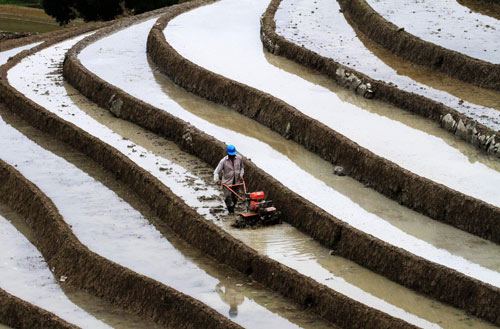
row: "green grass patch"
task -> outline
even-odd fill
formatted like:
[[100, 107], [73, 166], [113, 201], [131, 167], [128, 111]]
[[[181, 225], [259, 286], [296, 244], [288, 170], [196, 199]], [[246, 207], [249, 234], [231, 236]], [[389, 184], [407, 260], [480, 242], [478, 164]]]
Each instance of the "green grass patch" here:
[[0, 5], [14, 5], [28, 7], [34, 8], [38, 8], [42, 9], [41, 1], [39, 0], [0, 0]]

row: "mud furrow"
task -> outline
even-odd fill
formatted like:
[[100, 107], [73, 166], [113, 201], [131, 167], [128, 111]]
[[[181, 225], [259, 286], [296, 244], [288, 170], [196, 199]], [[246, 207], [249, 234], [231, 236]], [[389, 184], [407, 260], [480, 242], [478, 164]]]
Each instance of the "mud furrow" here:
[[[188, 149], [197, 148], [196, 143], [197, 135], [194, 130], [188, 129], [190, 136], [189, 141], [184, 140], [180, 137], [186, 133], [175, 133], [179, 131], [185, 131], [185, 129], [180, 129], [166, 128], [170, 125], [168, 116], [158, 116], [159, 112], [150, 108], [145, 104], [138, 102], [135, 104], [129, 97], [118, 91], [94, 76], [83, 75], [78, 71], [81, 71], [80, 64], [75, 67], [68, 64], [74, 65], [74, 59], [72, 60], [67, 60], [66, 75], [73, 83], [77, 83], [79, 87], [89, 95], [95, 96], [93, 98], [103, 105], [111, 107], [113, 112], [118, 115], [127, 118], [136, 118], [137, 121], [155, 131], [161, 131], [176, 139]], [[140, 76], [144, 78], [143, 74], [139, 75], [131, 71], [127, 71], [127, 81], [130, 82], [131, 78], [135, 76]], [[208, 155], [207, 151], [200, 150], [193, 152], [201, 156]], [[150, 88], [141, 88], [140, 90], [150, 94]], [[214, 156], [209, 156], [209, 162], [217, 162]], [[121, 106], [115, 107], [112, 104], [115, 100]], [[159, 127], [158, 123], [162, 121], [163, 127]], [[80, 48], [85, 47], [86, 43], [80, 46]], [[99, 95], [95, 92], [100, 89]], [[104, 59], [102, 55], [98, 57]], [[186, 117], [184, 113], [183, 117]]]
[[[496, 144], [486, 146], [486, 139], [480, 139], [480, 135], [493, 136], [497, 133], [500, 121], [500, 113], [498, 109], [498, 97], [496, 93], [448, 78], [438, 72], [416, 68], [399, 59], [352, 28], [341, 13], [336, 2], [318, 1], [314, 4], [306, 2], [295, 2], [275, 0], [271, 2], [261, 21], [261, 37], [266, 48], [277, 55], [284, 56], [325, 74], [341, 85], [359, 94], [376, 98], [431, 119], [437, 122], [460, 138], [491, 154], [496, 154], [500, 157]], [[447, 114], [451, 114], [457, 124], [461, 120], [460, 127], [449, 125]], [[367, 93], [367, 84], [371, 85], [372, 93]]]

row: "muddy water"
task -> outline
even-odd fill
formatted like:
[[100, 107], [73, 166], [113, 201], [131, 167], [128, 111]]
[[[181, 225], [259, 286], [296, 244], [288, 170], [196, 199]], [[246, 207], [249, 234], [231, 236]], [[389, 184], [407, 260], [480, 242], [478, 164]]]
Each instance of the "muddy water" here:
[[[274, 325], [286, 327], [319, 328], [327, 328], [331, 326], [323, 321], [299, 309], [280, 295], [270, 291], [228, 267], [219, 265], [199, 251], [193, 248], [178, 238], [160, 222], [131, 190], [116, 180], [85, 156], [57, 142], [36, 130], [25, 126], [11, 115], [5, 115], [4, 120], [9, 117], [8, 123], [12, 125], [17, 123], [16, 128], [39, 145], [70, 162], [95, 179], [101, 182], [126, 202], [131, 205], [145, 217], [149, 219], [175, 249], [170, 256], [163, 255], [167, 258], [172, 258], [171, 268], [174, 266], [180, 269], [178, 275], [168, 277], [166, 284], [192, 294], [201, 299], [210, 306], [214, 306], [234, 321], [239, 322], [240, 318], [247, 327], [252, 327], [251, 315], [256, 313], [259, 318], [257, 322], [265, 327]], [[65, 292], [74, 301], [82, 304], [89, 313], [116, 328], [155, 328], [155, 326], [139, 318], [130, 316], [109, 305], [107, 313], [104, 309], [106, 303], [90, 295], [68, 288]], [[174, 144], [161, 140], [142, 130], [134, 129], [131, 139], [141, 141], [161, 150], [181, 162], [188, 161]], [[211, 285], [202, 288], [202, 296], [197, 289], [189, 288], [190, 283], [203, 286], [208, 283]], [[105, 119], [107, 112], [101, 111], [97, 116]], [[190, 280], [185, 280], [182, 274], [193, 275]], [[131, 124], [122, 121], [124, 124], [121, 129], [130, 130], [125, 128]], [[143, 255], [151, 252], [142, 250]], [[73, 230], [78, 225], [73, 223]], [[133, 232], [140, 237], [140, 232]], [[193, 265], [200, 270], [193, 270]], [[170, 263], [165, 259], [162, 263]], [[68, 180], [65, 184], [72, 185]]]
[[[76, 289], [59, 282], [59, 284], [67, 298], [76, 305], [81, 308], [94, 317], [113, 328], [120, 329], [133, 329], [148, 328], [157, 329], [162, 328], [153, 322], [146, 320], [134, 315], [127, 313], [104, 300], [96, 297], [84, 291]], [[37, 241], [34, 241], [33, 232], [26, 224], [26, 221], [4, 204], [0, 203], [0, 216], [5, 218], [34, 245]], [[51, 141], [48, 137], [46, 141]], [[0, 115], [4, 115], [0, 111]], [[46, 139], [46, 136], [41, 137]]]
[[[223, 215], [222, 202], [219, 196], [217, 205], [212, 212], [218, 214], [215, 222], [252, 247], [302, 272], [306, 269], [314, 271], [306, 274], [340, 291], [344, 279], [347, 283], [347, 290], [356, 290], [351, 285], [358, 286], [370, 294], [425, 318], [433, 322], [449, 323], [449, 327], [460, 327], [459, 323], [464, 323], [465, 329], [470, 323], [478, 327], [489, 327], [485, 324], [471, 319], [461, 322], [468, 317], [459, 311], [419, 296], [411, 291], [403, 288], [362, 268], [355, 264], [339, 257], [330, 256], [327, 250], [289, 225], [281, 225], [274, 228], [259, 230], [234, 230], [230, 226], [234, 218]], [[187, 168], [191, 176], [203, 178], [206, 184], [210, 184], [213, 169], [198, 159], [182, 152], [169, 142], [153, 134], [114, 117], [75, 93], [71, 87], [66, 86], [73, 102], [78, 105], [80, 109], [134, 143], [154, 152], [158, 152], [172, 161]], [[172, 85], [175, 90], [168, 88], [169, 92], [176, 93], [180, 96], [173, 98], [184, 106], [188, 104], [202, 112], [213, 113], [212, 104], [191, 95]], [[283, 151], [297, 154], [298, 158], [302, 159], [305, 166], [311, 163], [314, 168], [316, 160], [294, 144], [283, 139], [278, 143]], [[274, 133], [260, 129], [249, 120], [248, 125], [242, 124], [250, 131], [255, 127], [257, 133], [262, 134], [264, 138], [274, 139]], [[239, 126], [241, 121], [229, 111], [221, 116], [227, 119], [228, 123]], [[357, 292], [365, 299], [370, 298], [365, 294]], [[216, 111], [225, 110], [216, 105]], [[325, 171], [324, 176], [333, 176]]]
[[500, 19], [500, 3], [495, 3], [487, 1], [479, 0], [457, 0], [458, 3], [468, 8], [472, 11], [485, 15], [489, 16], [496, 19]]
[[365, 35], [353, 26], [359, 39], [364, 45], [368, 49], [376, 56], [400, 75], [406, 76], [419, 83], [424, 84], [432, 88], [444, 91], [456, 97], [472, 103], [500, 110], [500, 93], [491, 90], [478, 87], [477, 86], [454, 79], [440, 72], [435, 71], [413, 64], [394, 55], [388, 50], [371, 40]]
[[[459, 151], [468, 158], [470, 163], [480, 163], [490, 168], [500, 172], [500, 163], [496, 157], [478, 150], [470, 144], [465, 142], [443, 130], [439, 124], [428, 120], [420, 116], [402, 110], [396, 107], [377, 100], [368, 100], [354, 93], [347, 89], [341, 87], [327, 77], [292, 61], [280, 56], [276, 56], [265, 51], [266, 60], [271, 64], [287, 72], [297, 76], [316, 85], [323, 87], [335, 93], [343, 101], [357, 106], [366, 110], [402, 123], [412, 128], [420, 130], [430, 135], [438, 138]], [[500, 109], [500, 97], [497, 92], [490, 96], [489, 91], [485, 90], [483, 94], [485, 101], [499, 104]]]
[[[60, 115], [69, 120], [73, 120], [72, 117], [75, 117], [74, 122], [79, 125], [85, 125], [89, 122], [88, 118], [84, 118], [81, 113], [73, 109], [73, 105], [74, 101], [68, 101], [66, 98], [62, 107], [60, 107], [58, 98], [61, 96], [58, 91], [54, 91], [54, 89], [50, 89], [51, 91], [51, 95], [50, 99], [52, 102], [50, 108]], [[203, 171], [209, 180], [212, 168], [208, 168], [201, 165], [197, 165], [195, 159], [187, 160], [185, 155], [183, 160], [179, 155], [179, 159], [183, 161], [186, 160], [186, 164], [192, 164], [197, 168]], [[98, 134], [98, 127], [93, 122], [92, 126], [88, 126], [85, 129], [91, 130], [94, 134]], [[199, 190], [198, 186], [191, 185], [192, 188], [190, 194], [196, 195]], [[37, 93], [44, 94], [43, 86], [37, 85]], [[25, 92], [28, 94], [30, 94], [29, 97], [36, 97], [35, 93], [31, 94], [30, 90]], [[141, 151], [135, 151], [142, 154], [146, 157], [148, 156], [145, 152]], [[223, 219], [219, 217], [220, 221], [219, 222], [225, 223], [229, 221]], [[136, 144], [132, 148], [138, 150], [140, 145]], [[218, 204], [219, 208], [223, 206], [219, 198]], [[309, 268], [310, 263], [303, 266]], [[325, 284], [332, 280], [325, 280]], [[43, 102], [42, 100], [38, 99], [37, 102]], [[105, 138], [102, 134], [100, 138]], [[131, 142], [131, 137], [127, 142]], [[190, 174], [195, 179], [197, 177]], [[188, 204], [192, 200], [187, 200]], [[65, 95], [68, 96], [67, 90]], [[55, 81], [56, 85], [59, 81]], [[129, 138], [124, 136], [121, 138]], [[165, 173], [160, 174], [165, 176]], [[134, 139], [133, 141], [135, 144], [136, 142]], [[105, 116], [104, 114], [101, 115]]]
[[466, 7], [462, 6], [454, 0], [429, 1], [425, 2], [405, 0], [395, 2], [383, 0], [367, 0], [368, 4], [385, 19], [399, 27], [404, 27], [407, 32], [425, 40], [459, 52], [475, 58], [496, 64], [500, 64], [500, 50], [498, 46], [500, 39], [500, 21], [471, 11]]
[[[238, 141], [238, 146], [246, 156], [251, 155], [255, 163], [267, 170], [265, 164], [275, 164], [279, 167], [278, 171], [271, 167], [269, 172], [275, 175], [280, 175], [286, 167], [287, 178], [281, 181], [285, 184], [291, 180], [299, 177], [300, 182], [294, 181], [304, 187], [304, 181], [308, 181], [308, 185], [319, 186], [319, 189], [313, 189], [315, 193], [303, 193], [303, 195], [311, 199], [319, 196], [328, 195], [327, 206], [335, 206], [344, 210], [342, 218], [370, 218], [366, 227], [370, 229], [383, 227], [383, 234], [390, 230], [398, 241], [394, 242], [393, 236], [385, 234], [384, 238], [392, 239], [392, 243], [398, 245], [401, 240], [409, 237], [404, 232], [396, 231], [384, 221], [379, 221], [376, 215], [366, 212], [362, 215], [353, 217], [353, 213], [359, 213], [360, 206], [344, 196], [340, 197], [337, 191], [330, 188], [324, 193], [317, 193], [325, 190], [325, 184], [301, 169], [297, 170], [298, 166], [282, 154], [277, 152], [269, 145], [258, 140], [225, 128], [215, 125], [196, 116], [165, 95], [153, 74], [145, 69], [148, 65], [144, 52], [145, 38], [154, 19], [122, 31], [101, 40], [89, 47], [80, 55], [85, 65], [103, 78], [125, 90], [140, 99], [155, 105], [187, 121], [219, 139], [228, 142]], [[412, 251], [417, 252], [427, 258], [444, 264], [487, 282], [497, 282], [498, 273], [467, 262], [462, 258], [437, 248], [432, 247], [420, 240], [413, 238], [410, 246], [405, 248], [418, 247]], [[180, 195], [187, 203], [208, 218], [213, 218], [201, 212], [197, 205], [192, 202], [191, 195], [197, 195], [195, 191], [181, 191]], [[213, 200], [209, 194], [200, 195], [200, 199], [207, 201]], [[126, 61], [128, 65], [124, 66], [117, 66], [113, 63]], [[126, 44], [118, 41], [127, 38], [130, 42]], [[75, 120], [68, 116], [74, 123], [81, 124], [80, 120]], [[275, 160], [262, 162], [262, 158]], [[362, 301], [371, 305], [366, 299]], [[79, 115], [77, 111], [71, 115]], [[335, 199], [329, 196], [335, 194]], [[176, 186], [167, 185], [172, 188]]]
[[[496, 271], [500, 271], [500, 246], [447, 225], [438, 222], [400, 205], [371, 189], [365, 187], [357, 181], [348, 177], [340, 177], [333, 174], [333, 165], [323, 160], [319, 157], [296, 143], [287, 140], [278, 134], [250, 119], [224, 107], [204, 100], [188, 93], [174, 84], [159, 72], [154, 72], [156, 80], [166, 94], [186, 110], [200, 117], [221, 127], [235, 131], [250, 137], [257, 138], [279, 152], [285, 155], [302, 169], [346, 196], [369, 212], [378, 215], [402, 230], [432, 244]], [[424, 123], [422, 117], [407, 115], [404, 119], [426, 127], [430, 130], [428, 123]], [[485, 161], [500, 170], [500, 163], [493, 159], [489, 160], [486, 156], [478, 155]], [[454, 139], [435, 126], [435, 133], [442, 135], [452, 141]], [[477, 155], [477, 150], [467, 144], [459, 143], [467, 150]], [[340, 89], [345, 95], [350, 97], [352, 93]], [[367, 101], [376, 110], [378, 105]], [[400, 115], [402, 111], [394, 111]], [[278, 61], [280, 57], [273, 56]]]
[[[219, 197], [219, 203], [213, 212], [218, 214], [215, 222], [236, 237], [257, 250], [291, 267], [296, 269], [337, 290], [346, 289], [348, 294], [356, 290], [356, 286], [362, 290], [387, 302], [402, 308], [413, 314], [420, 316], [443, 327], [456, 328], [466, 328], [471, 325], [478, 328], [488, 328], [488, 324], [470, 318], [462, 312], [421, 296], [367, 270], [356, 264], [339, 257], [329, 255], [329, 251], [314, 241], [308, 236], [301, 233], [291, 226], [284, 224], [271, 228], [251, 230], [237, 230], [230, 227], [234, 217], [224, 215], [222, 202]], [[169, 142], [137, 127], [114, 117], [107, 112], [73, 94], [71, 87], [67, 87], [75, 103], [79, 104], [80, 108], [100, 122], [105, 124], [121, 135], [143, 147], [167, 155], [165, 149], [170, 155], [169, 160], [186, 167], [192, 176], [203, 178], [206, 184], [210, 184], [213, 169], [198, 159], [180, 151], [172, 152], [176, 147]], [[189, 94], [172, 85], [177, 89], [174, 93], [178, 93], [180, 97], [174, 99], [184, 105], [189, 104], [203, 112], [209, 111], [210, 103]], [[297, 149], [296, 144], [283, 140], [280, 149], [293, 153], [298, 152], [297, 156], [303, 159], [305, 167], [309, 164], [315, 167], [316, 159]], [[265, 137], [274, 137], [271, 131], [256, 130]], [[240, 121], [233, 116], [226, 119], [231, 123], [239, 126]], [[361, 300], [369, 298], [368, 295], [355, 291], [361, 296]], [[251, 131], [253, 126], [243, 125]], [[323, 173], [327, 176], [333, 176], [328, 173]]]
[[275, 16], [277, 33], [294, 43], [301, 45], [335, 61], [364, 73], [376, 80], [380, 80], [396, 85], [403, 90], [421, 95], [430, 99], [437, 101], [468, 115], [472, 118], [495, 129], [500, 129], [499, 121], [500, 97], [498, 93], [469, 85], [447, 77], [443, 74], [433, 72], [404, 61], [370, 40], [354, 28], [341, 12], [338, 3], [324, 0], [318, 0], [313, 3], [308, 1], [294, 1], [284, 0]]
[[[167, 40], [180, 55], [205, 68], [273, 95], [294, 107], [305, 115], [317, 120], [360, 145], [410, 171], [456, 190], [494, 205], [500, 205], [500, 194], [496, 193], [500, 182], [500, 174], [478, 163], [471, 164], [462, 154], [439, 139], [394, 120], [369, 112], [359, 107], [342, 101], [336, 94], [277, 68], [271, 65], [265, 60], [259, 35], [259, 18], [269, 3], [265, 1], [244, 1], [224, 0], [188, 12], [174, 18], [163, 32]], [[99, 71], [102, 76], [118, 75], [116, 71], [111, 72], [108, 67], [108, 72]], [[120, 87], [129, 89], [133, 95], [140, 94], [123, 85], [127, 81], [123, 78]], [[159, 106], [160, 102], [150, 98], [149, 102]], [[211, 48], [211, 52], [207, 54], [200, 49]], [[97, 56], [104, 47], [92, 55]], [[295, 186], [296, 191], [305, 186]], [[252, 153], [245, 149], [244, 153], [248, 155]], [[365, 228], [374, 231], [374, 226]], [[498, 111], [490, 109], [498, 116]], [[321, 205], [325, 210], [329, 205]]]
[[2, 324], [0, 324], [0, 329], [14, 329], [12, 328]]

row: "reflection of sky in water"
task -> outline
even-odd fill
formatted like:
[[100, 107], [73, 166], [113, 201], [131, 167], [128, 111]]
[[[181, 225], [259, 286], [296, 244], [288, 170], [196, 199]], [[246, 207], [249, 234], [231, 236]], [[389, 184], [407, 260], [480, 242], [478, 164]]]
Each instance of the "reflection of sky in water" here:
[[366, 0], [370, 6], [387, 20], [400, 27], [404, 27], [407, 32], [424, 40], [487, 62], [500, 65], [500, 21], [496, 19], [474, 12], [460, 4], [455, 0], [424, 1], [402, 0], [397, 1], [377, 0]]
[[[227, 317], [230, 306], [223, 302], [215, 289], [220, 280], [209, 275], [188, 259], [174, 247], [136, 210], [110, 190], [72, 165], [37, 146], [12, 129], [1, 129], [0, 133], [5, 135], [1, 142], [6, 144], [2, 151], [10, 155], [4, 160], [18, 164], [18, 169], [47, 194], [56, 205], [79, 239], [93, 251], [111, 260], [200, 300]], [[78, 41], [80, 37], [48, 48], [28, 58], [9, 72], [9, 79], [12, 84], [40, 104], [65, 119], [77, 125], [120, 151], [132, 160], [157, 177], [177, 195], [182, 195], [187, 203], [207, 218], [214, 219], [207, 206], [216, 206], [220, 204], [220, 199], [211, 202], [202, 201], [197, 197], [218, 195], [219, 191], [213, 187], [209, 186], [184, 168], [133, 143], [100, 124], [78, 108], [69, 97], [62, 83], [62, 76], [54, 76], [52, 59], [63, 60], [65, 51]], [[234, 321], [247, 327], [271, 328], [276, 327], [298, 327], [286, 319], [261, 306], [251, 299], [247, 299]], [[25, 65], [29, 66], [31, 75], [15, 75], [27, 71]], [[37, 86], [35, 93], [30, 86], [36, 82]], [[198, 188], [194, 193], [193, 185]]]
[[[86, 119], [84, 115], [80, 115], [75, 109], [68, 108], [70, 109], [65, 108], [66, 109], [59, 114], [70, 120], [72, 116], [71, 114], [76, 114], [74, 115], [79, 117], [75, 119], [71, 119], [73, 120], [79, 124], [84, 125], [86, 130], [88, 129], [92, 131], [96, 134], [101, 134], [99, 138], [107, 139], [106, 134], [103, 134], [104, 129], [100, 128], [96, 129], [96, 125], [97, 126], [95, 122], [91, 122], [91, 120]], [[131, 152], [129, 149], [128, 154], [131, 158], [134, 154], [139, 153], [148, 157], [147, 152], [147, 151], [141, 152], [143, 151], [137, 152]], [[250, 306], [248, 305], [250, 304], [245, 303], [237, 308], [240, 310], [240, 314], [241, 314], [241, 310], [243, 310]], [[206, 298], [212, 298], [216, 299], [220, 297], [214, 297], [214, 293], [211, 296]], [[126, 142], [125, 147], [130, 146], [130, 142]], [[137, 150], [140, 149], [138, 146], [134, 146], [133, 149]], [[135, 75], [136, 77], [140, 76], [142, 79], [144, 74]], [[190, 200], [185, 201], [189, 204], [193, 202], [194, 201]], [[180, 190], [179, 190], [181, 194], [179, 195], [186, 195]], [[123, 148], [123, 151], [127, 153], [127, 149]], [[118, 144], [117, 142], [113, 142], [113, 144], [116, 148], [115, 143]], [[319, 268], [318, 267], [318, 271], [324, 271]], [[130, 77], [134, 76], [134, 74], [133, 74], [128, 77]], [[229, 310], [228, 306], [225, 310]], [[175, 186], [175, 184], [171, 185], [168, 186]], [[238, 315], [239, 318], [241, 318], [241, 315]], [[44, 91], [42, 91], [38, 93], [40, 94]], [[142, 55], [145, 57], [143, 53], [142, 51]], [[280, 156], [276, 157], [280, 159]], [[219, 193], [216, 190], [215, 193]], [[86, 122], [90, 122], [91, 123], [86, 123]], [[180, 187], [176, 187], [177, 188], [182, 188]], [[135, 159], [134, 157], [134, 161], [136, 161]], [[43, 100], [39, 100], [42, 101], [43, 103]], [[148, 159], [151, 160], [151, 158]], [[217, 285], [214, 286], [217, 287]], [[147, 63], [146, 66], [147, 68]], [[64, 112], [67, 111], [66, 113]], [[195, 199], [194, 197], [193, 200]]]
[[[430, 176], [445, 180], [453, 186], [465, 186], [468, 181], [472, 190], [484, 189], [480, 195], [500, 197], [493, 182], [500, 179], [500, 174], [479, 163], [470, 164], [465, 156], [439, 139], [416, 130], [410, 129], [400, 123], [369, 113], [352, 105], [340, 102], [337, 96], [325, 89], [282, 71], [269, 64], [264, 57], [258, 33], [260, 13], [267, 7], [267, 2], [223, 1], [187, 13], [177, 17], [165, 29], [166, 38], [177, 51], [199, 65], [269, 92], [294, 105], [300, 110], [337, 130], [358, 142], [363, 141], [368, 148], [398, 161]], [[233, 134], [238, 138], [240, 151], [260, 167], [297, 193], [329, 212], [361, 230], [423, 257], [489, 282], [495, 285], [500, 285], [500, 274], [481, 268], [402, 232], [379, 217], [365, 211], [344, 196], [299, 169], [288, 159], [276, 153], [268, 146], [260, 144], [258, 148], [255, 141]], [[173, 106], [171, 101], [158, 96], [157, 86], [151, 83], [147, 94], [135, 92], [146, 81], [145, 77], [134, 87], [117, 72], [118, 67], [110, 69], [111, 62], [104, 66], [91, 60], [101, 54], [89, 52], [81, 56], [87, 66], [113, 84], [148, 102], [182, 118], [195, 126], [221, 140], [226, 140], [228, 132]], [[211, 56], [200, 56], [199, 50], [206, 47], [210, 44]], [[138, 54], [134, 67], [144, 68]], [[96, 44], [95, 49], [105, 49], [104, 42]], [[232, 39], [238, 39], [239, 47], [232, 47]], [[193, 42], [185, 42], [187, 36], [193, 36]], [[399, 143], [393, 141], [394, 136], [398, 137]], [[225, 17], [214, 21], [212, 17]], [[115, 43], [110, 37], [107, 42]], [[474, 175], [477, 180], [469, 180]], [[254, 74], [246, 74], [250, 70]], [[234, 137], [228, 140], [238, 140]]]
[[356, 33], [340, 11], [340, 7], [336, 1], [320, 0], [313, 2], [305, 0], [297, 1], [284, 0], [275, 16], [276, 22], [276, 32], [291, 41], [314, 51], [323, 56], [328, 57], [344, 65], [366, 74], [375, 79], [394, 83], [398, 88], [418, 94], [442, 103], [454, 109], [495, 130], [500, 130], [500, 111], [490, 108], [470, 103], [443, 91], [429, 87], [399, 73], [376, 56], [359, 40]]
[[[287, 185], [291, 180], [295, 186], [299, 185], [296, 181], [300, 180], [300, 186], [304, 180], [316, 184], [316, 180], [309, 174], [302, 171], [297, 175], [289, 176], [290, 172], [297, 172], [296, 165], [281, 154], [273, 150], [270, 146], [259, 141], [228, 129], [219, 127], [196, 116], [180, 107], [168, 97], [162, 95], [162, 90], [153, 74], [144, 70], [148, 65], [147, 59], [142, 50], [141, 42], [151, 26], [144, 23], [130, 29], [124, 30], [102, 40], [85, 49], [79, 57], [85, 66], [105, 80], [123, 89], [136, 97], [166, 110], [170, 113], [182, 118], [198, 128], [219, 139], [227, 142], [238, 141], [238, 150], [247, 157], [251, 157], [253, 162], [268, 172], [272, 173], [277, 178], [283, 180], [283, 177], [277, 174], [277, 168], [287, 173]], [[113, 63], [124, 62], [123, 56], [127, 56], [126, 62], [130, 65], [120, 67], [114, 66]], [[118, 42], [124, 38], [132, 41], [133, 48]], [[348, 211], [353, 209], [351, 202], [347, 208], [343, 203], [341, 207]], [[262, 161], [262, 159], [272, 159], [275, 161]], [[307, 193], [301, 195], [312, 195], [308, 189]], [[314, 185], [313, 189], [317, 192], [317, 185]], [[442, 258], [449, 258], [449, 253]], [[260, 154], [255, 154], [257, 149]], [[398, 231], [397, 235], [402, 234]]]
[[[55, 314], [59, 317], [71, 323], [84, 328], [111, 328], [97, 320], [68, 299], [58, 284], [43, 257], [34, 245], [33, 245], [6, 219], [0, 215], [0, 249], [5, 252], [0, 252], [0, 288], [17, 297], [39, 307]], [[0, 118], [0, 131], [6, 129], [5, 124]]]

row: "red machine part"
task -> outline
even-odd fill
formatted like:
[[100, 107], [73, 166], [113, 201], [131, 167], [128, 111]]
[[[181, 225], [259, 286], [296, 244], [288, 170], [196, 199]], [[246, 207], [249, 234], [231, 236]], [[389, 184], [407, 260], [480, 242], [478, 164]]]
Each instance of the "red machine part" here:
[[253, 192], [249, 194], [250, 198], [250, 200], [254, 201], [259, 200], [263, 200], [265, 197], [265, 193], [262, 191], [256, 191], [258, 192]]

